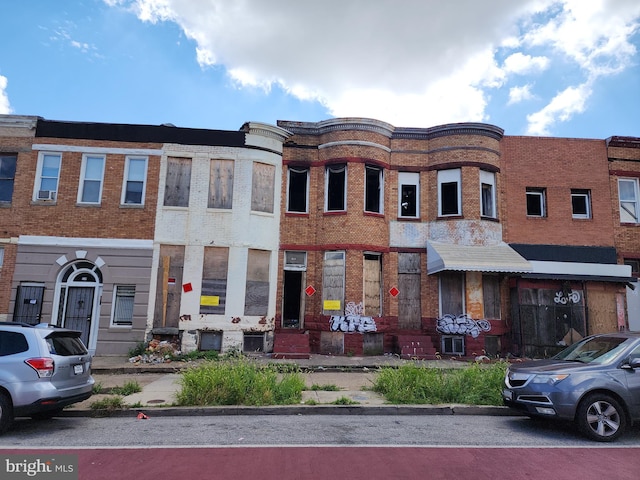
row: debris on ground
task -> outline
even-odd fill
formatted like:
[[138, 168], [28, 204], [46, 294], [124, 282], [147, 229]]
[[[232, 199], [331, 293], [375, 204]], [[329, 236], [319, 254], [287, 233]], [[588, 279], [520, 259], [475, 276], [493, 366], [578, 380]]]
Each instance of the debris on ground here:
[[149, 342], [147, 347], [143, 353], [129, 358], [129, 362], [134, 364], [141, 363], [151, 363], [155, 364], [160, 363], [169, 363], [182, 354], [177, 344], [169, 341], [153, 339]]

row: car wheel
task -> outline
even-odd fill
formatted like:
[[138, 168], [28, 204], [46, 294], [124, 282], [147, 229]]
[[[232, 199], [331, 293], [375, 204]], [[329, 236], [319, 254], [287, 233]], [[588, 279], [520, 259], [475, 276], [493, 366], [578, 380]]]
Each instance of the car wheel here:
[[9, 398], [6, 394], [0, 393], [0, 434], [4, 433], [10, 426], [13, 421], [13, 411], [11, 402]]
[[609, 395], [596, 393], [586, 396], [578, 407], [576, 417], [577, 424], [581, 431], [588, 437], [594, 440], [606, 442], [616, 440], [624, 431], [627, 424], [626, 414], [618, 401]]

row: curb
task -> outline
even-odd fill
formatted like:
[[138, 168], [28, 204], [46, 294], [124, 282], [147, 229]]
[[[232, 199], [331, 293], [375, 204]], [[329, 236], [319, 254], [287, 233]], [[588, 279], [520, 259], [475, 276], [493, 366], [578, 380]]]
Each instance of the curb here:
[[495, 406], [449, 405], [394, 405], [374, 406], [352, 405], [320, 405], [306, 406], [292, 405], [290, 406], [224, 406], [202, 407], [173, 407], [137, 408], [114, 410], [95, 410], [87, 409], [65, 410], [58, 416], [65, 417], [92, 417], [96, 418], [115, 417], [130, 417], [135, 418], [140, 412], [144, 412], [148, 417], [195, 416], [274, 415], [399, 415], [474, 415], [497, 416], [522, 416], [522, 413], [515, 412], [507, 407]]

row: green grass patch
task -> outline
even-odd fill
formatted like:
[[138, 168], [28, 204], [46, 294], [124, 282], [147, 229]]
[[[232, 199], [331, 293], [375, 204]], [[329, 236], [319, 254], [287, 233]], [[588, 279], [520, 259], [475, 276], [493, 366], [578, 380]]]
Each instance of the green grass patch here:
[[143, 390], [136, 380], [126, 382], [123, 386], [117, 386], [110, 389], [110, 393], [116, 395], [127, 396], [132, 394], [141, 392]]
[[331, 404], [336, 405], [355, 405], [360, 403], [345, 396], [342, 396], [335, 400], [336, 401], [331, 402]]
[[304, 378], [298, 373], [281, 373], [271, 366], [262, 366], [243, 358], [238, 358], [215, 362], [208, 362], [199, 366], [188, 369], [182, 373], [180, 381], [181, 389], [176, 395], [178, 405], [185, 406], [244, 405], [250, 406], [271, 405], [286, 405], [300, 403], [305, 385]]
[[315, 391], [339, 391], [340, 389], [339, 387], [333, 384], [324, 384], [326, 385], [313, 384], [310, 389], [310, 390]]
[[128, 408], [128, 405], [124, 402], [123, 397], [119, 396], [110, 396], [96, 401], [90, 404], [90, 408], [93, 410], [116, 410], [121, 409]]
[[502, 405], [501, 391], [507, 365], [506, 361], [492, 364], [476, 364], [454, 369], [444, 369], [420, 366], [415, 364], [406, 364], [396, 369], [392, 368], [381, 368], [376, 376], [372, 390], [383, 395], [388, 402], [398, 404], [435, 404], [450, 403], [480, 405]]

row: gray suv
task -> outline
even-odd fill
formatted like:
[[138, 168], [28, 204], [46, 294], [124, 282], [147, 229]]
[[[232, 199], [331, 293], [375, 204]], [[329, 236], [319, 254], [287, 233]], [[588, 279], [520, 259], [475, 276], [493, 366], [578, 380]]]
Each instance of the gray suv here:
[[521, 411], [529, 416], [574, 421], [582, 433], [593, 440], [602, 441], [616, 440], [634, 421], [640, 420], [640, 333], [623, 332], [589, 336], [568, 347], [552, 358], [513, 364], [507, 370], [503, 395], [504, 404]]
[[17, 323], [0, 323], [0, 434], [7, 430], [16, 416], [29, 416], [33, 418], [47, 418], [55, 415], [68, 405], [85, 400], [91, 396], [94, 380], [91, 374], [91, 356], [80, 339], [80, 332], [51, 326], [47, 324], [32, 325]]

